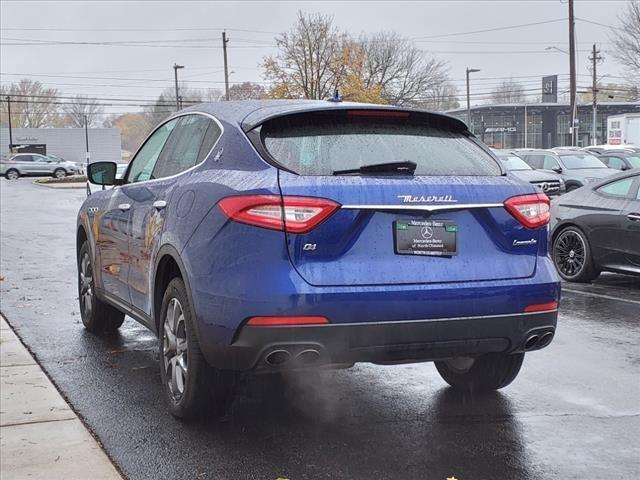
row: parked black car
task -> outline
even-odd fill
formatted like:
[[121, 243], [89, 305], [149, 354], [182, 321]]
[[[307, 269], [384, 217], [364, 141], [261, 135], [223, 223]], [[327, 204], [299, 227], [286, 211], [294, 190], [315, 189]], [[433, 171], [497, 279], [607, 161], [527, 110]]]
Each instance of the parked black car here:
[[611, 176], [619, 171], [610, 169], [595, 156], [589, 153], [581, 151], [567, 149], [565, 150], [517, 150], [516, 153], [527, 163], [533, 168], [551, 171], [560, 174], [566, 185], [567, 193], [589, 183], [594, 183], [602, 179]]
[[587, 282], [596, 278], [602, 270], [629, 274], [640, 275], [640, 168], [636, 168], [618, 174], [589, 186], [564, 195], [552, 204], [551, 213], [551, 251], [554, 263], [561, 277], [568, 281], [579, 282]]
[[559, 195], [565, 192], [565, 184], [561, 176], [555, 173], [542, 170], [535, 170], [514, 153], [503, 150], [493, 150], [494, 154], [496, 155], [507, 172], [515, 177], [532, 184], [550, 197]]
[[600, 154], [598, 158], [610, 168], [621, 170], [627, 170], [635, 168], [640, 168], [640, 153], [637, 153], [626, 150], [609, 150]]

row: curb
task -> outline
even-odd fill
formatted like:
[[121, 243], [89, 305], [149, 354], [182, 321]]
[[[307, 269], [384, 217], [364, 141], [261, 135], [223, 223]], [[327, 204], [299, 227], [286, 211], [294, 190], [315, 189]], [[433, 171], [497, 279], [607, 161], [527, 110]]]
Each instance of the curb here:
[[119, 480], [123, 478], [100, 445], [62, 396], [4, 318], [0, 315], [0, 468], [3, 477], [39, 479], [63, 478], [71, 480], [86, 480], [88, 471], [93, 480]]

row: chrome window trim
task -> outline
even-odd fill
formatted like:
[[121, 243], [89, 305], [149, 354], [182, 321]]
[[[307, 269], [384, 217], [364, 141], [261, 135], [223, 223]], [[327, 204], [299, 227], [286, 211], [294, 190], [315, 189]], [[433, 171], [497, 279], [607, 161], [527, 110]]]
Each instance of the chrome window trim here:
[[214, 116], [208, 113], [199, 111], [188, 111], [179, 113], [168, 118], [154, 129], [145, 139], [137, 150], [127, 168], [124, 178], [126, 178], [132, 165], [136, 158], [139, 152], [145, 145], [149, 139], [156, 131], [169, 122], [180, 117], [190, 115], [201, 115], [207, 117], [215, 122], [220, 129], [220, 135], [209, 151], [204, 157], [203, 160], [191, 167], [183, 171], [173, 175], [156, 179], [151, 179], [139, 182], [125, 183], [115, 187], [118, 188], [130, 185], [134, 185], [147, 184], [165, 180], [175, 178], [191, 171], [203, 164], [211, 154], [218, 144], [224, 133], [224, 127], [220, 121]]
[[501, 203], [491, 203], [479, 204], [466, 204], [444, 205], [418, 205], [414, 204], [390, 205], [359, 205], [355, 204], [343, 205], [339, 208], [346, 209], [377, 210], [404, 210], [425, 211], [432, 212], [436, 211], [459, 210], [483, 208], [496, 208], [505, 206]]

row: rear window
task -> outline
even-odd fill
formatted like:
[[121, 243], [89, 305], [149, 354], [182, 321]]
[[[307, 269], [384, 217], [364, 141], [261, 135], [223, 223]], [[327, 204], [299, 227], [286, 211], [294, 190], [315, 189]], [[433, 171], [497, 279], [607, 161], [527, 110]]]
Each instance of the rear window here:
[[332, 175], [335, 171], [357, 169], [364, 166], [397, 162], [413, 162], [417, 164], [414, 175], [469, 175], [496, 176], [502, 173], [498, 164], [491, 156], [463, 134], [452, 129], [444, 122], [417, 120], [400, 116], [403, 112], [389, 111], [399, 117], [356, 115], [351, 116], [346, 111], [338, 115], [316, 114], [296, 115], [274, 120], [262, 126], [261, 135], [264, 147], [279, 165], [300, 175]]
[[562, 155], [561, 157], [564, 164], [566, 168], [571, 169], [598, 168], [608, 168], [605, 164], [601, 162], [598, 158], [592, 155], [586, 154], [571, 154], [569, 155]]

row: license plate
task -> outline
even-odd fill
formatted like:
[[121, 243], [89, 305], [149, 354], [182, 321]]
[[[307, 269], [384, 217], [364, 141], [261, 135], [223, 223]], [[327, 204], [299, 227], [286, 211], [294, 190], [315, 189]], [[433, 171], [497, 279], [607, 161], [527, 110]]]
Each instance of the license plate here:
[[394, 244], [396, 254], [413, 255], [442, 256], [450, 256], [457, 255], [457, 244], [456, 240], [457, 226], [453, 221], [439, 220], [435, 221], [427, 220], [399, 220], [394, 222]]

